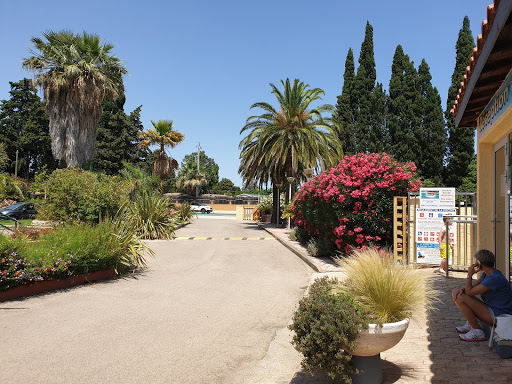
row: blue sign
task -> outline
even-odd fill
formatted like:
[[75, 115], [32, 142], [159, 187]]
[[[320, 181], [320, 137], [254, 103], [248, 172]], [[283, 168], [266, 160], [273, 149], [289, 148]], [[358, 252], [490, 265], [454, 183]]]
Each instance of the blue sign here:
[[510, 71], [501, 86], [492, 98], [481, 114], [479, 115], [477, 123], [478, 137], [482, 136], [501, 116], [507, 109], [512, 102], [512, 71]]

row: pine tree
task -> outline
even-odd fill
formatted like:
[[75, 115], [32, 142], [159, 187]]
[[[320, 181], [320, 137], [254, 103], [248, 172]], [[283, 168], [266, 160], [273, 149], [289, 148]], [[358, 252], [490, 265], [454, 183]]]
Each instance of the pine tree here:
[[448, 151], [449, 149], [448, 163], [445, 172], [445, 184], [452, 187], [459, 187], [468, 171], [468, 167], [472, 160], [474, 155], [474, 128], [468, 127], [461, 127], [455, 128], [454, 120], [450, 111], [453, 107], [462, 80], [464, 75], [475, 45], [470, 26], [469, 18], [466, 16], [463, 21], [463, 25], [459, 32], [458, 39], [456, 43], [456, 59], [455, 68], [451, 78], [452, 83], [448, 90], [447, 107], [445, 112], [446, 126], [448, 133]]
[[50, 171], [56, 168], [56, 162], [52, 156], [49, 132], [49, 122], [44, 103], [38, 96], [29, 79], [24, 79], [18, 82], [11, 82], [10, 100], [1, 100], [0, 105], [0, 142], [4, 143], [6, 152], [9, 159], [8, 165], [5, 170], [10, 173], [15, 174], [15, 165], [16, 151], [18, 151], [18, 175], [27, 179], [33, 179], [35, 175], [41, 171], [45, 164]]
[[432, 77], [430, 73], [430, 69], [424, 58], [418, 69], [418, 89], [420, 94], [421, 118], [421, 126], [417, 133], [418, 140], [421, 151], [417, 164], [420, 174], [425, 178], [433, 179], [435, 183], [439, 184], [442, 179], [445, 151], [446, 153], [446, 134], [444, 126], [443, 112], [441, 104], [441, 98], [436, 88], [432, 86], [431, 81]]
[[137, 116], [140, 116], [140, 107], [133, 111], [129, 117], [124, 111], [125, 96], [121, 96], [116, 101], [104, 101], [102, 106], [103, 112], [99, 124], [98, 132], [96, 140], [96, 149], [95, 156], [93, 160], [93, 167], [96, 169], [112, 175], [117, 174], [123, 167], [123, 161], [133, 164], [138, 165], [144, 161], [147, 155], [147, 151], [138, 147], [139, 140], [138, 135], [143, 129], [142, 124], [137, 124]]
[[354, 136], [356, 141], [355, 148], [355, 152], [368, 152], [370, 124], [369, 119], [371, 106], [370, 105], [370, 100], [372, 92], [375, 86], [376, 76], [373, 41], [373, 27], [367, 21], [365, 32], [365, 38], [362, 44], [359, 59], [359, 64], [355, 78], [353, 88], [353, 98], [355, 107], [354, 126]]
[[346, 59], [345, 64], [344, 80], [341, 94], [337, 98], [337, 102], [333, 118], [338, 127], [338, 136], [342, 144], [344, 154], [348, 155], [356, 153], [355, 149], [354, 132], [354, 113], [353, 90], [353, 86], [355, 75], [355, 71], [354, 58], [352, 48], [349, 48]]

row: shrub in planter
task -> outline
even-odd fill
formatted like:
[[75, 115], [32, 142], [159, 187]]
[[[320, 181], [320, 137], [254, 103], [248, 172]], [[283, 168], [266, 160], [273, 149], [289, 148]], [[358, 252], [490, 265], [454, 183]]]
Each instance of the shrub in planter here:
[[422, 182], [413, 175], [417, 167], [412, 163], [399, 163], [384, 153], [361, 154], [347, 156], [335, 167], [322, 173], [303, 185], [300, 191], [296, 194], [291, 210], [295, 219], [295, 225], [306, 233], [311, 238], [326, 239], [344, 254], [350, 254], [353, 249], [361, 249], [371, 245], [384, 246], [392, 242], [393, 196], [405, 194], [410, 191], [417, 191]]
[[430, 308], [436, 292], [432, 287], [432, 277], [409, 265], [407, 266], [394, 262], [392, 253], [372, 248], [360, 251], [354, 251], [352, 257], [339, 258], [335, 261], [342, 267], [346, 275], [346, 279], [338, 285], [337, 289], [353, 297], [365, 310], [371, 314], [372, 322], [378, 324], [400, 321], [412, 317], [414, 310], [425, 307]]
[[308, 295], [301, 300], [298, 308], [294, 315], [289, 329], [295, 332], [292, 342], [296, 349], [303, 354], [302, 367], [313, 374], [317, 371], [322, 371], [330, 377], [347, 383], [351, 383], [350, 374], [355, 373], [349, 363], [351, 359], [350, 351], [355, 348], [355, 341], [360, 330], [368, 327], [368, 315], [350, 296], [342, 293], [337, 294], [332, 291], [338, 284], [338, 280], [325, 278], [317, 279], [310, 287]]

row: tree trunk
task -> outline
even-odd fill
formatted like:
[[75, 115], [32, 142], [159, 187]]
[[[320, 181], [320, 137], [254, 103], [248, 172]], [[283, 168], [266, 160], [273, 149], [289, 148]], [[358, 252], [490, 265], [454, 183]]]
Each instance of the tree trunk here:
[[274, 183], [273, 186], [273, 210], [272, 214], [271, 223], [278, 224], [280, 200], [280, 193], [279, 189]]

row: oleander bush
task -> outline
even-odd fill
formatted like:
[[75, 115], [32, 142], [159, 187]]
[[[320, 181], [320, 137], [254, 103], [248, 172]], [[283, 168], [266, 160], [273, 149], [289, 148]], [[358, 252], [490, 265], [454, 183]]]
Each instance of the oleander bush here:
[[328, 241], [342, 253], [350, 254], [353, 249], [363, 249], [369, 246], [382, 247], [392, 243], [393, 196], [405, 195], [410, 191], [417, 191], [422, 182], [415, 175], [416, 166], [412, 163], [399, 163], [386, 153], [359, 154], [347, 156], [336, 166], [305, 183], [295, 197], [291, 209], [297, 227], [305, 233], [309, 238], [324, 239]]
[[303, 356], [302, 367], [313, 374], [317, 371], [322, 371], [334, 380], [346, 383], [351, 383], [350, 375], [356, 373], [350, 363], [352, 357], [350, 351], [353, 351], [356, 345], [356, 339], [359, 331], [368, 327], [368, 314], [350, 295], [343, 293], [336, 293], [335, 289], [339, 283], [336, 279], [329, 279], [326, 277], [316, 280], [310, 287], [308, 295], [301, 300], [298, 308], [292, 317], [292, 323], [288, 328], [294, 332], [292, 344]]

